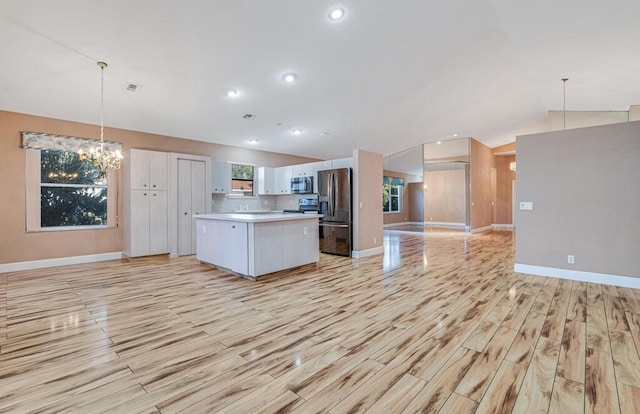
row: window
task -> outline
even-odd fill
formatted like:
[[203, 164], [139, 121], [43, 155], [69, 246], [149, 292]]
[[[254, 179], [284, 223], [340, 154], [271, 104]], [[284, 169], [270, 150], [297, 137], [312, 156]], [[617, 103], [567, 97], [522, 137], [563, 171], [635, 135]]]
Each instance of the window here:
[[107, 224], [107, 180], [98, 180], [98, 171], [87, 161], [81, 161], [76, 152], [43, 150], [40, 153], [40, 227], [89, 226], [103, 226]]
[[404, 179], [389, 177], [384, 177], [383, 184], [383, 212], [393, 212], [393, 213], [402, 211], [402, 191], [404, 183]]
[[232, 195], [245, 196], [253, 196], [254, 194], [253, 190], [254, 186], [254, 166], [239, 164], [232, 164]]
[[[109, 171], [106, 177], [99, 177], [98, 171], [86, 160], [81, 161], [78, 156], [78, 150], [87, 151], [96, 145], [96, 141], [73, 137], [27, 132], [22, 132], [26, 157], [26, 231], [75, 230], [105, 228], [117, 226], [117, 171]], [[121, 143], [105, 143], [105, 147], [121, 150]]]

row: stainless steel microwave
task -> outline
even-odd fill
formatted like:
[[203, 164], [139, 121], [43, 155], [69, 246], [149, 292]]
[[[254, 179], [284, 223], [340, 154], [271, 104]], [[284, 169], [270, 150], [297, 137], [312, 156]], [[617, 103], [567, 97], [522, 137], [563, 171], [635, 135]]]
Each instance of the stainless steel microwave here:
[[302, 177], [295, 177], [291, 178], [291, 194], [312, 194], [314, 189], [313, 188], [313, 177], [309, 176]]

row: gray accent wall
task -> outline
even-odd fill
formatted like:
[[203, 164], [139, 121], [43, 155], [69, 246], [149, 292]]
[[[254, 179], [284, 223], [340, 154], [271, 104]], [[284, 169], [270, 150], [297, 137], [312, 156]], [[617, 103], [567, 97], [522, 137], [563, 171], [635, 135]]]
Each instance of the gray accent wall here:
[[[529, 135], [517, 137], [516, 224], [516, 264], [640, 278], [640, 121], [633, 122]], [[521, 202], [533, 202], [533, 211], [524, 211], [519, 209]], [[567, 264], [567, 255], [575, 255], [575, 264]]]

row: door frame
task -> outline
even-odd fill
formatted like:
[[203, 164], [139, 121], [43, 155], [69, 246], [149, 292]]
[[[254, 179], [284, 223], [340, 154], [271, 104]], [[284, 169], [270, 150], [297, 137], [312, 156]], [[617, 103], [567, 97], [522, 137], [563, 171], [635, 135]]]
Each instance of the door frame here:
[[[169, 204], [169, 229], [168, 233], [169, 239], [169, 257], [173, 258], [178, 256], [178, 159], [205, 162], [205, 194], [211, 194], [212, 182], [212, 162], [210, 157], [198, 155], [178, 153], [169, 153], [169, 186], [168, 190]], [[211, 213], [211, 202], [205, 202], [205, 214]]]

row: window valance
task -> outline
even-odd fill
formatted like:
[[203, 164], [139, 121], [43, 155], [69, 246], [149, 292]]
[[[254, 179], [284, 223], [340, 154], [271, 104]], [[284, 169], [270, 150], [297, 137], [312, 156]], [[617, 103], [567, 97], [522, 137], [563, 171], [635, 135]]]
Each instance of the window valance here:
[[[22, 132], [22, 148], [29, 149], [51, 150], [60, 151], [77, 152], [81, 150], [87, 154], [90, 150], [100, 144], [99, 140], [94, 140], [83, 138], [31, 132]], [[106, 151], [114, 151], [119, 150], [122, 154], [122, 143], [108, 142], [104, 141], [104, 147]]]
[[404, 186], [406, 181], [402, 178], [384, 176], [383, 179], [383, 184], [388, 184], [400, 186]]

